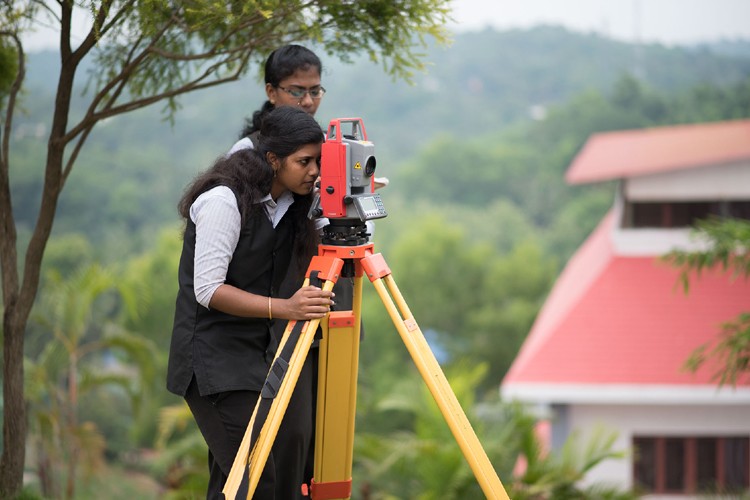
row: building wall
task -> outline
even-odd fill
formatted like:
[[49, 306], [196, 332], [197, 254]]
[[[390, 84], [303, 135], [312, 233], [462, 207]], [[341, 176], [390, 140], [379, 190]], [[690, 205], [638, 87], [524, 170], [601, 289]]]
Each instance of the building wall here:
[[750, 162], [739, 163], [690, 169], [647, 175], [631, 178], [625, 180], [625, 197], [632, 201], [681, 201], [686, 200], [697, 201], [701, 200], [710, 201], [729, 199], [750, 199]]
[[[572, 405], [567, 408], [567, 420], [570, 431], [579, 431], [583, 446], [595, 434], [597, 429], [616, 431], [618, 436], [613, 449], [627, 451], [627, 458], [619, 460], [608, 460], [593, 469], [587, 478], [586, 483], [604, 482], [628, 489], [632, 487], [632, 463], [631, 444], [633, 435], [685, 436], [690, 435], [725, 436], [733, 435], [750, 436], [750, 404], [716, 406], [708, 405], [691, 406], [627, 405]], [[669, 498], [677, 498], [674, 494]]]

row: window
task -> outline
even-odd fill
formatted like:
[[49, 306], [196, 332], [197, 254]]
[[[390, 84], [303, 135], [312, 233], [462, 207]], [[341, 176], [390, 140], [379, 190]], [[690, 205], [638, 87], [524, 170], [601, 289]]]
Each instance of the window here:
[[655, 493], [709, 493], [718, 492], [725, 493], [743, 491], [750, 488], [750, 436], [731, 436], [715, 437], [701, 436], [691, 437], [671, 436], [667, 437], [637, 436], [632, 439], [635, 452], [633, 467], [634, 485], [639, 491]]
[[734, 200], [736, 201], [706, 202], [630, 202], [626, 204], [624, 227], [639, 228], [675, 228], [693, 226], [697, 220], [706, 218], [710, 216], [720, 216], [738, 218], [750, 220], [750, 201]]
[[634, 484], [638, 489], [646, 491], [657, 491], [656, 480], [656, 443], [654, 438], [634, 438], [634, 448], [636, 452], [634, 463]]
[[664, 441], [665, 454], [664, 452], [664, 477], [665, 475], [664, 486], [665, 490], [669, 492], [678, 492], [682, 491], [685, 480], [685, 443], [683, 439], [679, 438], [666, 438]]
[[696, 487], [698, 491], [711, 491], [717, 488], [716, 480], [717, 474], [717, 462], [716, 443], [714, 438], [696, 438]]

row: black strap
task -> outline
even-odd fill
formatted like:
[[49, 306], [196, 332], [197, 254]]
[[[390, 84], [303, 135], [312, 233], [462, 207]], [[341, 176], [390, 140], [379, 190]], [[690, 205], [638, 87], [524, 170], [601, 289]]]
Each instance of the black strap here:
[[[267, 419], [273, 400], [276, 396], [289, 368], [289, 362], [301, 335], [304, 326], [307, 322], [297, 321], [294, 326], [282, 350], [276, 358], [267, 376], [263, 387], [261, 391], [261, 397], [259, 406], [253, 426], [250, 444], [250, 451], [254, 448], [258, 437]], [[318, 277], [319, 271], [312, 271], [310, 275], [310, 283], [316, 286], [321, 286], [322, 281]]]
[[285, 378], [291, 356], [298, 341], [305, 323], [298, 321], [293, 328], [281, 352], [274, 362], [271, 368], [261, 391], [261, 399], [252, 430], [250, 448], [252, 450], [263, 427], [270, 411], [273, 401], [277, 394], [281, 384]]

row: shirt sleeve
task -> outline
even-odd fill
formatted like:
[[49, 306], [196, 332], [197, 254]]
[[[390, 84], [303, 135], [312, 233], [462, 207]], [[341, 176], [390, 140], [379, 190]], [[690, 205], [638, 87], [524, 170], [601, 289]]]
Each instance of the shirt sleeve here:
[[196, 224], [196, 238], [194, 262], [194, 288], [196, 299], [200, 304], [207, 308], [214, 293], [219, 286], [225, 282], [229, 265], [238, 242], [241, 228], [241, 218], [234, 193], [227, 186], [218, 186], [200, 195], [190, 208], [191, 220]]
[[230, 156], [237, 151], [243, 149], [254, 149], [252, 141], [246, 137], [237, 141], [230, 149], [226, 154], [226, 156]]

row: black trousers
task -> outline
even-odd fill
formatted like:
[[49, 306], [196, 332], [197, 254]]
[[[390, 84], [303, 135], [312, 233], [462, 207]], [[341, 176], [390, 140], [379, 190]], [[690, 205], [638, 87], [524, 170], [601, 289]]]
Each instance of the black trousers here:
[[[313, 373], [315, 361], [310, 354], [303, 367], [273, 445], [253, 498], [261, 500], [297, 500], [302, 498], [301, 485], [305, 482], [309, 483], [312, 476], [309, 463], [314, 437], [314, 402], [315, 378]], [[259, 396], [258, 391], [232, 391], [204, 396], [199, 395], [195, 378], [188, 389], [185, 399], [208, 446], [209, 483], [206, 496], [207, 500], [223, 500], [223, 489]], [[246, 498], [246, 479], [237, 498]]]

